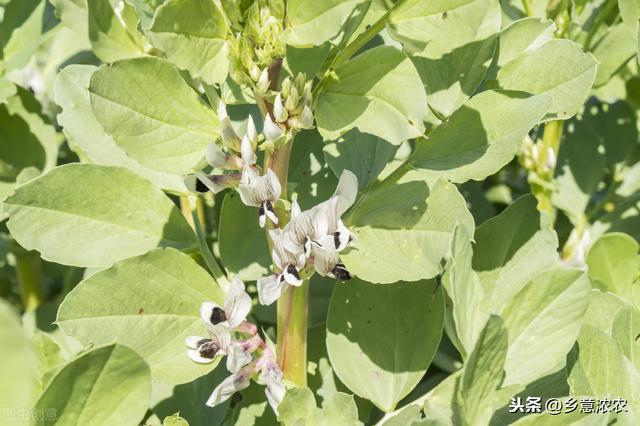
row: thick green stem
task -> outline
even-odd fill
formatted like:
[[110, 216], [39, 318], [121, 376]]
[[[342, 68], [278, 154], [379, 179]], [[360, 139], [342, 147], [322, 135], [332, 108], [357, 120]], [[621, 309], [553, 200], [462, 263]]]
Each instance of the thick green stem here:
[[22, 298], [25, 311], [29, 312], [35, 310], [42, 302], [42, 296], [40, 279], [41, 277], [41, 262], [39, 256], [35, 253], [21, 253], [16, 255], [16, 268], [18, 280], [21, 286]]
[[[553, 178], [554, 170], [545, 167], [549, 158], [549, 152], [552, 151], [556, 159], [559, 151], [560, 143], [563, 131], [564, 122], [560, 120], [546, 122], [542, 140], [539, 142], [540, 144], [538, 164], [536, 166], [538, 175], [545, 181], [550, 182]], [[538, 185], [532, 185], [532, 190], [538, 201], [538, 209], [543, 212], [547, 213], [553, 219], [555, 216], [555, 211], [551, 202], [552, 193], [548, 188]]]
[[525, 13], [528, 17], [533, 16], [533, 9], [532, 5], [531, 0], [522, 0], [523, 5]]
[[[307, 383], [307, 332], [308, 310], [308, 280], [300, 287], [289, 287], [280, 298], [277, 303], [277, 357], [285, 379], [296, 386], [305, 387]], [[270, 168], [277, 175], [282, 187], [281, 198], [286, 198], [289, 166], [289, 162], [293, 141], [291, 141], [284, 146], [276, 150], [265, 158], [265, 168]], [[285, 218], [280, 218], [281, 222]]]
[[289, 287], [277, 302], [277, 357], [285, 379], [295, 385], [301, 387], [307, 387], [307, 337], [308, 315], [308, 300], [309, 284], [307, 279], [300, 287]]

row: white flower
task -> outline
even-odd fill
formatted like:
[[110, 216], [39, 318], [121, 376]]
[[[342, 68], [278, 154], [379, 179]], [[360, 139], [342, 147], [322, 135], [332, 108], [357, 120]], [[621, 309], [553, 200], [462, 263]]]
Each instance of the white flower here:
[[225, 104], [223, 102], [219, 102], [217, 109], [217, 114], [220, 122], [221, 132], [221, 138], [224, 145], [236, 151], [240, 151], [240, 144], [241, 140], [235, 131], [232, 125], [231, 120], [227, 113]]
[[273, 244], [272, 253], [273, 262], [277, 269], [276, 273], [269, 276], [258, 279], [257, 282], [258, 294], [260, 303], [264, 305], [269, 305], [279, 298], [289, 285], [298, 286], [302, 285], [303, 281], [300, 276], [300, 272], [304, 267], [306, 262], [306, 258], [303, 248], [297, 247], [292, 251], [286, 248], [285, 243], [285, 232], [279, 229], [269, 230], [269, 236]]
[[265, 93], [269, 90], [270, 82], [268, 74], [268, 69], [266, 68], [264, 69], [263, 69], [260, 75], [256, 84], [256, 89], [257, 93]]
[[250, 379], [256, 372], [256, 363], [252, 362], [235, 373], [231, 375], [221, 382], [214, 390], [212, 394], [206, 403], [207, 406], [213, 407], [229, 399], [234, 393], [247, 388], [250, 384]]
[[267, 169], [266, 175], [260, 176], [254, 169], [248, 168], [243, 171], [243, 176], [238, 189], [242, 202], [248, 206], [259, 207], [259, 226], [264, 228], [267, 216], [274, 224], [278, 224], [278, 218], [273, 205], [278, 201], [281, 193], [281, 185], [275, 173], [271, 169]]
[[200, 315], [204, 322], [210, 327], [216, 328], [223, 327], [231, 330], [239, 326], [246, 318], [251, 309], [251, 298], [245, 291], [245, 284], [236, 276], [232, 281], [224, 303], [224, 308], [212, 301], [203, 302], [200, 309]]
[[278, 415], [278, 407], [282, 401], [286, 393], [286, 389], [282, 381], [283, 377], [282, 371], [277, 366], [270, 365], [263, 367], [263, 368], [259, 377], [259, 382], [266, 385], [265, 392], [267, 399], [275, 414]]
[[190, 336], [186, 338], [185, 342], [189, 349], [187, 352], [189, 357], [195, 362], [204, 364], [212, 362], [216, 356], [221, 356], [226, 355], [231, 339], [230, 334], [224, 330], [209, 330], [209, 338], [197, 336]]

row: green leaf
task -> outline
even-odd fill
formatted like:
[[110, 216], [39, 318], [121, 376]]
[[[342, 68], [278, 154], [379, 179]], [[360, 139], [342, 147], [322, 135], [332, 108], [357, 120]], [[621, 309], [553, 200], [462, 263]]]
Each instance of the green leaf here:
[[499, 91], [486, 91], [475, 96], [453, 113], [450, 119], [435, 129], [429, 136], [429, 140], [419, 144], [410, 162], [411, 166], [420, 169], [428, 176], [434, 178], [440, 177], [459, 183], [472, 179], [481, 180], [497, 171], [513, 159], [520, 147], [523, 139], [531, 129], [545, 114], [551, 106], [551, 98], [545, 95], [531, 96]]
[[353, 396], [340, 392], [338, 392], [330, 396], [326, 402], [325, 400], [324, 409], [320, 412], [321, 420], [320, 424], [325, 426], [344, 425], [356, 425], [360, 424], [358, 420], [358, 410], [355, 402]]
[[49, 31], [53, 29], [57, 23], [46, 0], [15, 0], [9, 2], [4, 8], [3, 16], [0, 22], [0, 69], [11, 70], [17, 70], [27, 65], [42, 43], [47, 39]]
[[155, 13], [158, 8], [168, 0], [125, 0], [134, 7], [138, 16], [140, 23], [141, 28], [147, 31], [152, 24]]
[[558, 259], [557, 250], [558, 243], [556, 234], [553, 230], [542, 229], [541, 217], [536, 207], [537, 200], [531, 195], [518, 199], [499, 215], [485, 222], [477, 228], [475, 235], [476, 243], [473, 260], [473, 268], [477, 273], [483, 285], [487, 300], [487, 306], [494, 310], [498, 310], [520, 290], [537, 273], [554, 265]]
[[501, 67], [512, 61], [520, 56], [529, 52], [535, 50], [548, 41], [553, 39], [553, 35], [555, 28], [553, 21], [533, 17], [517, 20], [500, 32], [500, 44], [496, 66]]
[[102, 66], [92, 75], [90, 87], [91, 100], [96, 117], [104, 129], [129, 156], [146, 166], [161, 171], [177, 174], [188, 174], [203, 163], [205, 147], [217, 138], [219, 131], [219, 121], [216, 115], [184, 81], [176, 68], [166, 61], [158, 58], [141, 58], [121, 61], [109, 66]]
[[295, 194], [297, 201], [303, 210], [309, 209], [332, 196], [337, 184], [338, 180], [325, 160], [322, 150], [324, 145], [321, 135], [315, 130], [306, 130], [296, 135], [296, 142], [292, 148], [289, 173], [289, 192]]
[[[566, 124], [559, 150], [554, 182], [555, 189], [551, 199], [554, 205], [566, 212], [574, 221], [579, 219], [585, 211], [592, 196], [598, 189], [599, 184], [605, 175], [607, 166], [611, 167], [625, 159], [635, 147], [638, 136], [635, 113], [624, 101], [612, 103], [600, 102], [594, 99], [586, 104], [582, 113]], [[589, 163], [589, 167], [583, 166]]]
[[64, 331], [86, 345], [92, 344], [97, 345], [115, 341], [129, 346], [141, 355], [149, 365], [154, 380], [174, 384], [188, 382], [207, 373], [214, 365], [195, 364], [187, 355], [184, 340], [191, 335], [206, 336], [206, 328], [199, 315], [199, 309], [202, 302], [210, 300], [222, 305], [225, 295], [207, 272], [188, 256], [172, 249], [158, 249], [144, 255], [119, 262], [109, 269], [98, 272], [82, 282], [66, 297], [59, 310], [57, 322]]
[[401, 7], [392, 14], [390, 26], [392, 36], [403, 44], [405, 50], [411, 57], [419, 73], [429, 97], [429, 106], [443, 116], [449, 116], [473, 94], [481, 83], [493, 57], [501, 19], [500, 4], [492, 0], [446, 0], [428, 4], [417, 2]]
[[192, 77], [201, 79], [208, 84], [222, 83], [226, 79], [229, 67], [229, 47], [226, 39], [229, 29], [223, 13], [213, 1], [189, 0], [169, 0], [157, 9], [152, 25], [147, 32], [150, 42], [165, 53], [169, 61], [175, 64], [178, 68], [189, 71]]
[[65, 363], [65, 359], [62, 348], [50, 334], [38, 330], [37, 329], [31, 337], [31, 343], [34, 349], [38, 359], [38, 369], [40, 377], [40, 381], [41, 385], [46, 385], [54, 373]]
[[488, 320], [479, 337], [465, 364], [460, 378], [457, 396], [461, 417], [466, 420], [465, 424], [486, 424], [493, 413], [497, 395], [496, 391], [503, 381], [504, 375], [503, 368], [507, 354], [508, 336], [503, 320], [498, 316], [492, 315]]
[[189, 426], [189, 423], [178, 414], [173, 414], [175, 415], [169, 416], [164, 418], [163, 422], [163, 426]]
[[257, 226], [257, 212], [255, 208], [244, 206], [236, 192], [226, 194], [222, 206], [218, 233], [220, 256], [224, 268], [233, 275], [237, 275], [243, 280], [255, 280], [270, 273], [271, 258], [265, 232]]
[[534, 94], [548, 94], [552, 100], [552, 106], [549, 110], [546, 119], [566, 119], [576, 114], [582, 106], [588, 95], [595, 78], [598, 63], [591, 53], [583, 52], [582, 47], [573, 41], [563, 39], [549, 41], [538, 48], [521, 55], [501, 67], [497, 74], [497, 87], [503, 89], [528, 92]]
[[552, 269], [543, 272], [534, 277], [507, 303], [502, 312], [509, 336], [509, 348], [505, 366], [506, 375], [504, 385], [520, 384], [525, 385], [555, 371], [563, 365], [567, 354], [573, 345], [578, 335], [587, 306], [591, 288], [587, 276], [580, 271], [568, 269]]
[[6, 105], [0, 103], [0, 178], [4, 181], [15, 181], [20, 172], [26, 168], [33, 167], [41, 171], [45, 168], [46, 155], [43, 147], [36, 136], [32, 133], [28, 123], [19, 115], [15, 114], [11, 114]]
[[4, 78], [0, 78], [0, 104], [4, 103], [8, 98], [15, 95], [17, 88], [13, 83], [8, 80]]
[[633, 291], [632, 287], [639, 276], [640, 266], [640, 258], [638, 254], [640, 246], [632, 237], [622, 233], [611, 233], [604, 235], [597, 240], [589, 250], [586, 260], [589, 276], [594, 286], [604, 291], [609, 291], [616, 294], [624, 299], [629, 303], [633, 303]]
[[636, 339], [640, 333], [640, 312], [629, 305], [618, 310], [613, 319], [611, 327], [611, 335], [618, 343], [619, 348], [624, 356], [636, 366], [636, 369], [640, 368], [640, 342]]
[[350, 273], [368, 282], [385, 284], [400, 281], [415, 281], [434, 277], [441, 272], [441, 260], [447, 252], [452, 232], [458, 222], [470, 232], [474, 229], [473, 218], [466, 208], [465, 202], [454, 185], [444, 181], [440, 181], [430, 184], [422, 180], [417, 180], [373, 189], [362, 196], [345, 220], [346, 224], [356, 237], [356, 245], [340, 255]]
[[363, 190], [375, 180], [398, 150], [398, 146], [393, 145], [381, 138], [371, 135], [361, 133], [354, 128], [336, 141], [325, 144], [323, 149], [324, 153], [324, 157], [336, 176], [340, 176], [343, 170], [349, 170], [355, 174], [358, 180], [359, 189]]
[[306, 426], [319, 426], [350, 425], [354, 426], [359, 424], [357, 407], [352, 396], [344, 393], [338, 392], [329, 397], [328, 401], [326, 401], [323, 409], [316, 408], [316, 404], [313, 392], [308, 388], [293, 388], [288, 391], [279, 407], [279, 419], [282, 425], [287, 426], [296, 426], [302, 424]]
[[640, 3], [636, 0], [618, 0], [618, 3], [621, 16], [624, 21], [636, 23], [640, 18]]
[[[21, 322], [17, 314], [7, 301], [0, 300], [0, 377], [2, 377], [2, 384], [0, 388], [0, 402], [6, 411], [9, 407], [16, 411], [27, 410], [32, 407], [33, 401], [36, 396], [37, 376], [37, 369], [36, 358], [29, 341], [23, 331]], [[15, 415], [16, 419], [15, 425], [30, 425], [29, 417], [21, 418]]]
[[78, 35], [88, 37], [88, 13], [87, 0], [50, 0], [51, 4], [55, 7], [57, 15], [65, 26], [73, 30]]
[[314, 396], [311, 390], [307, 388], [293, 388], [288, 391], [278, 408], [279, 413], [278, 418], [281, 423], [285, 426], [294, 426], [301, 424], [308, 426], [315, 426], [319, 424], [318, 413]]
[[88, 22], [89, 38], [94, 52], [103, 62], [114, 62], [122, 59], [143, 56], [145, 52], [144, 48], [145, 40], [137, 30], [137, 18], [134, 10], [127, 2], [119, 3], [118, 7], [114, 8], [109, 0], [90, 0], [87, 2], [89, 23]]
[[148, 181], [125, 169], [112, 167], [76, 164], [70, 164], [53, 169], [47, 174], [25, 184], [5, 201], [4, 210], [11, 216], [7, 225], [11, 233], [22, 246], [30, 250], [38, 250], [44, 259], [57, 263], [75, 266], [96, 267], [106, 267], [121, 259], [137, 255], [159, 246], [186, 248], [195, 244], [195, 236], [182, 215], [165, 195]]
[[363, 282], [356, 278], [345, 285], [336, 285], [330, 306], [327, 324], [327, 350], [333, 367], [340, 380], [359, 396], [370, 400], [383, 411], [389, 411], [418, 384], [428, 367], [437, 349], [441, 337], [444, 314], [443, 294], [434, 281], [422, 281], [414, 283], [397, 283], [386, 287]]
[[637, 34], [637, 22], [629, 23], [625, 22], [612, 26], [600, 41], [596, 45], [593, 49], [593, 54], [599, 62], [596, 79], [594, 85], [597, 87], [606, 84], [620, 68], [636, 55], [638, 47]]
[[477, 275], [472, 269], [472, 259], [473, 253], [469, 233], [463, 226], [457, 225], [454, 231], [451, 244], [451, 250], [442, 279], [442, 284], [453, 305], [452, 309], [447, 310], [447, 321], [445, 326], [450, 330], [449, 335], [453, 334], [458, 344], [456, 345], [464, 359], [471, 352], [480, 333], [483, 329], [489, 316], [482, 305], [484, 297], [484, 290]]
[[59, 424], [63, 425], [78, 424], [104, 425], [123, 424], [138, 424], [144, 416], [148, 408], [151, 390], [149, 368], [142, 358], [128, 347], [116, 344], [92, 350], [80, 356], [68, 364], [54, 377], [37, 402], [35, 408], [45, 413], [49, 410], [53, 410], [55, 415], [49, 420], [45, 415], [38, 419], [37, 424]]
[[327, 0], [323, 1], [307, 0], [289, 0], [287, 4], [287, 17], [288, 23], [287, 28], [282, 37], [285, 42], [291, 46], [302, 47], [314, 45], [320, 45], [336, 36], [345, 24], [347, 19], [358, 4], [365, 0]]
[[318, 127], [325, 140], [334, 140], [354, 127], [365, 133], [370, 133], [397, 145], [405, 140], [421, 136], [424, 131], [423, 120], [427, 113], [426, 97], [418, 73], [409, 59], [400, 51], [390, 46], [381, 46], [366, 51], [337, 68], [320, 93], [315, 110]]
[[577, 343], [577, 350], [568, 357], [568, 369], [570, 373], [568, 379], [572, 395], [590, 395], [597, 398], [615, 396], [626, 398], [632, 401], [637, 401], [635, 397], [638, 393], [638, 383], [640, 383], [640, 375], [631, 362], [625, 358], [614, 339], [608, 335], [589, 325], [584, 325], [580, 333]]
[[62, 127], [69, 143], [73, 145], [94, 163], [107, 166], [121, 166], [129, 169], [152, 181], [163, 189], [179, 193], [187, 193], [182, 176], [166, 174], [143, 166], [129, 157], [103, 129], [92, 109], [89, 88], [91, 77], [97, 68], [89, 65], [72, 65], [60, 71], [55, 83], [55, 93], [56, 103], [62, 108], [62, 112], [58, 115], [58, 121]]
[[[206, 402], [210, 396], [214, 388], [230, 374], [226, 368], [222, 367], [215, 369], [206, 375], [199, 378], [191, 382], [182, 384], [175, 386], [169, 391], [170, 395], [166, 398], [156, 403], [152, 401], [153, 406], [152, 411], [160, 418], [165, 418], [164, 422], [167, 423], [167, 419], [176, 416], [166, 417], [177, 412], [184, 423], [188, 422], [189, 426], [210, 426], [214, 424], [222, 424], [229, 411], [230, 405], [230, 401], [225, 402], [213, 407], [206, 406]], [[262, 396], [264, 400], [264, 390]]]

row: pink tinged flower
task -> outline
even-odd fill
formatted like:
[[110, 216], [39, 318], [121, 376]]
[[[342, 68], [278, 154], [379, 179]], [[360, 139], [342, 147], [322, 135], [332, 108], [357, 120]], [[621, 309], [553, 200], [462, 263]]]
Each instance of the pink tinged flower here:
[[213, 407], [227, 400], [235, 393], [247, 388], [250, 384], [251, 377], [257, 372], [256, 367], [256, 363], [252, 362], [241, 369], [237, 372], [231, 375], [221, 382], [214, 390], [212, 394], [206, 403], [207, 406]]
[[253, 360], [252, 353], [247, 350], [244, 346], [242, 342], [237, 342], [233, 341], [230, 345], [228, 349], [226, 365], [227, 369], [232, 373], [237, 373], [243, 367]]
[[244, 322], [248, 313], [250, 312], [252, 303], [250, 297], [245, 291], [245, 284], [236, 276], [232, 281], [224, 303], [224, 308], [214, 302], [210, 301], [202, 303], [200, 310], [201, 317], [208, 326], [214, 328], [223, 327], [229, 329], [234, 329]]
[[216, 356], [222, 356], [228, 353], [227, 352], [231, 341], [230, 333], [225, 330], [209, 330], [209, 338], [197, 336], [190, 336], [186, 338], [185, 342], [189, 349], [187, 352], [189, 357], [195, 362], [205, 364], [213, 362]]
[[268, 401], [274, 412], [278, 416], [278, 407], [284, 398], [286, 391], [283, 381], [283, 374], [278, 365], [271, 349], [266, 348], [261, 358], [257, 361], [257, 365], [260, 370], [260, 374], [258, 378], [258, 383], [266, 385], [265, 393]]
[[242, 179], [238, 189], [242, 201], [245, 205], [259, 208], [259, 225], [263, 228], [266, 223], [266, 218], [270, 218], [271, 222], [277, 225], [279, 221], [274, 206], [281, 194], [281, 185], [275, 173], [270, 169], [261, 177], [254, 169], [246, 168], [243, 172]]

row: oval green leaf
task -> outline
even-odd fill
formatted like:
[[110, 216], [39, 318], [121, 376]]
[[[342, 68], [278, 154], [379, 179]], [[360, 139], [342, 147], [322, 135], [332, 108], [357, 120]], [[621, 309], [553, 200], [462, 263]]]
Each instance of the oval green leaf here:
[[161, 171], [177, 174], [189, 174], [202, 163], [206, 146], [217, 138], [219, 131], [219, 121], [216, 115], [188, 85], [175, 67], [165, 60], [157, 58], [139, 58], [116, 62], [112, 65], [100, 67], [92, 76], [90, 86], [91, 100], [96, 117], [104, 129], [129, 156], [146, 166]]
[[184, 340], [191, 335], [206, 336], [205, 326], [199, 315], [201, 302], [209, 300], [222, 304], [224, 300], [224, 294], [207, 272], [188, 256], [172, 249], [158, 249], [144, 255], [122, 261], [109, 269], [98, 272], [79, 284], [65, 299], [59, 309], [57, 322], [64, 331], [86, 345], [99, 345], [115, 341], [129, 346], [141, 355], [150, 366], [154, 380], [172, 384], [188, 382], [205, 374], [212, 369], [212, 365], [195, 364], [187, 355]]
[[107, 267], [119, 260], [144, 253], [157, 246], [183, 248], [195, 245], [196, 241], [192, 230], [170, 199], [150, 182], [127, 169], [94, 165], [71, 164], [55, 168], [45, 175], [33, 180], [18, 188], [5, 202], [4, 209], [11, 217], [7, 225], [13, 237], [25, 248], [39, 251], [44, 259], [61, 264], [86, 267]]
[[327, 328], [327, 350], [333, 367], [340, 380], [359, 396], [369, 399], [383, 411], [389, 411], [418, 384], [429, 366], [438, 346], [442, 333], [444, 314], [443, 292], [434, 281], [424, 281], [409, 283], [402, 282], [387, 286], [374, 285], [357, 279], [353, 279], [347, 283], [336, 286], [329, 309]]

